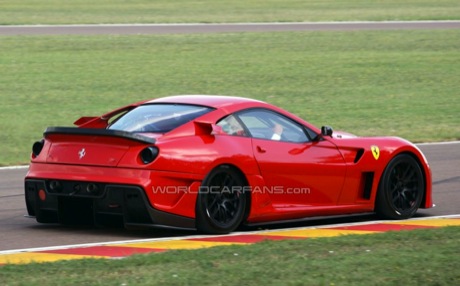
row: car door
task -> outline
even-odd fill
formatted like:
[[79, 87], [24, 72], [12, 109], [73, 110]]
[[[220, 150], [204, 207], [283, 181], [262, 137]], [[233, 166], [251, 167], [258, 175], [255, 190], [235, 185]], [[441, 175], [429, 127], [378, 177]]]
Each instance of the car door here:
[[273, 204], [279, 207], [314, 206], [336, 205], [342, 189], [346, 171], [346, 166], [342, 156], [334, 144], [325, 140], [319, 141], [312, 141], [305, 131], [305, 127], [283, 115], [267, 109], [258, 108], [244, 111], [236, 114], [252, 137], [253, 152], [266, 185], [264, 189], [255, 191], [268, 193]]

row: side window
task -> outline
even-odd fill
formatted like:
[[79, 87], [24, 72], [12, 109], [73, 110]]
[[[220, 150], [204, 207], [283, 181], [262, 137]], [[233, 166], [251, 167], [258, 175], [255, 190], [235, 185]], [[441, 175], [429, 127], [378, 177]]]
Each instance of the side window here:
[[223, 119], [218, 122], [217, 125], [220, 126], [225, 133], [230, 135], [241, 136], [247, 136], [247, 134], [239, 120], [233, 115], [229, 115]]
[[257, 138], [300, 143], [301, 142], [308, 142], [309, 139], [301, 125], [282, 115], [272, 111], [260, 109], [254, 109], [241, 112], [237, 115], [250, 133], [252, 137]]

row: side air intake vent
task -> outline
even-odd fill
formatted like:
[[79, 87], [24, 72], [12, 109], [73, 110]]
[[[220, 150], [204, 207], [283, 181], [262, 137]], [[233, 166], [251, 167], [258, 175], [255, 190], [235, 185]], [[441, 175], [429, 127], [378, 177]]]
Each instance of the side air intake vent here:
[[364, 153], [364, 149], [359, 149], [356, 154], [356, 156], [354, 160], [355, 165], [359, 160], [360, 160]]
[[364, 172], [362, 175], [362, 187], [363, 185], [362, 194], [362, 198], [368, 200], [370, 199], [371, 195], [372, 188], [374, 179], [374, 173], [372, 172]]

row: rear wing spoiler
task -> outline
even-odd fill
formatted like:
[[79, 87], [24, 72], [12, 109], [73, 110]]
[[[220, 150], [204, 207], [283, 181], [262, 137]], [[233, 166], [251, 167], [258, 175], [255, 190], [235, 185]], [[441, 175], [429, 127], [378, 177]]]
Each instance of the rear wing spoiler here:
[[70, 135], [93, 136], [99, 136], [118, 137], [149, 144], [153, 144], [157, 141], [155, 139], [135, 133], [125, 131], [117, 130], [100, 129], [92, 128], [65, 127], [48, 127], [44, 132], [44, 136], [57, 134], [56, 135], [62, 134], [63, 135]]

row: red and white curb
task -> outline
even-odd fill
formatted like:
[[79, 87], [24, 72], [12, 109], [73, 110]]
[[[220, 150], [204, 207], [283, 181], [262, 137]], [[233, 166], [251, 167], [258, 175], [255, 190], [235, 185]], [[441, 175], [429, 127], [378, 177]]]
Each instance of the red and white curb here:
[[418, 218], [400, 221], [378, 221], [306, 227], [284, 229], [234, 233], [226, 235], [201, 236], [197, 235], [184, 237], [147, 239], [101, 243], [74, 245], [40, 248], [0, 251], [0, 265], [11, 264], [24, 264], [34, 262], [51, 262], [65, 260], [92, 258], [112, 259], [125, 257], [135, 254], [140, 254], [160, 252], [177, 249], [193, 249], [232, 245], [247, 245], [267, 240], [303, 239], [356, 234], [371, 234], [392, 231], [403, 231], [451, 226], [460, 226], [460, 215], [452, 215], [426, 218]]

